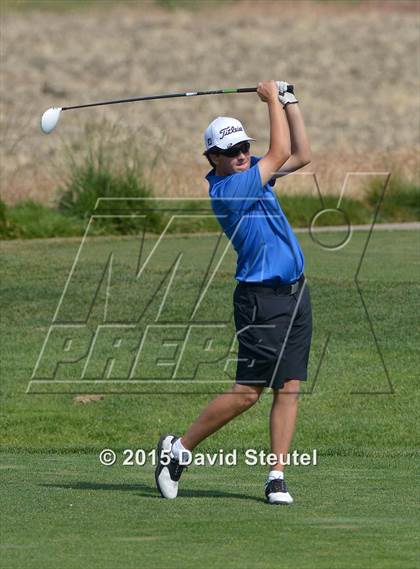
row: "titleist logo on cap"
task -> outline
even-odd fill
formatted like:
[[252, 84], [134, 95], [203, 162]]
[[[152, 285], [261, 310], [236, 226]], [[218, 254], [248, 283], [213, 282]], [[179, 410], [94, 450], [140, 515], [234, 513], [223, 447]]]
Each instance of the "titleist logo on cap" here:
[[219, 131], [220, 137], [219, 137], [221, 141], [225, 136], [226, 136], [236, 132], [243, 131], [243, 128], [241, 127], [230, 126], [224, 128]]

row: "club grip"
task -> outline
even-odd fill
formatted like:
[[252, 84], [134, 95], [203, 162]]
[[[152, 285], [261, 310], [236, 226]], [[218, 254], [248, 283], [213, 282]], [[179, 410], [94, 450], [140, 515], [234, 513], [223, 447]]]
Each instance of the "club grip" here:
[[[292, 84], [288, 84], [287, 87], [286, 91], [290, 93], [294, 93], [294, 85]], [[279, 85], [280, 81], [276, 81], [277, 85]]]
[[[220, 93], [228, 93], [226, 92], [233, 93], [241, 93], [256, 92], [257, 88], [253, 87], [249, 87], [247, 88], [243, 88], [233, 89], [218, 91]], [[287, 88], [287, 92], [294, 93], [294, 85], [292, 84], [288, 84]], [[201, 94], [206, 94], [204, 93], [198, 93]]]

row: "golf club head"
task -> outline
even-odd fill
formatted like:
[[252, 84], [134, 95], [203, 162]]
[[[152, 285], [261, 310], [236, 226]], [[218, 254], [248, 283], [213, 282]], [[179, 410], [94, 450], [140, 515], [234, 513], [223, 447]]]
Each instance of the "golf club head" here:
[[60, 113], [63, 108], [57, 107], [53, 107], [46, 110], [43, 114], [41, 118], [41, 130], [46, 134], [50, 134], [55, 127], [59, 119]]

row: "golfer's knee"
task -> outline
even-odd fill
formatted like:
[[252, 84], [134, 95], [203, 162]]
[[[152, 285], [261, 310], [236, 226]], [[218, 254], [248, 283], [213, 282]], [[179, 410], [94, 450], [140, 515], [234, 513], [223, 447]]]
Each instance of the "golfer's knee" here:
[[282, 388], [274, 391], [273, 395], [275, 399], [278, 399], [284, 403], [296, 403], [299, 397], [300, 385], [301, 382], [298, 380], [287, 380]]
[[285, 382], [283, 387], [280, 391], [280, 393], [285, 393], [298, 395], [300, 390], [300, 380], [292, 379]]
[[243, 403], [245, 408], [248, 408], [254, 405], [258, 400], [260, 396], [260, 394], [255, 392], [250, 392], [252, 393], [247, 393], [243, 395], [242, 394]]
[[248, 408], [255, 404], [258, 400], [263, 390], [260, 388], [235, 384], [232, 391], [238, 395], [237, 399], [238, 405], [244, 409]]

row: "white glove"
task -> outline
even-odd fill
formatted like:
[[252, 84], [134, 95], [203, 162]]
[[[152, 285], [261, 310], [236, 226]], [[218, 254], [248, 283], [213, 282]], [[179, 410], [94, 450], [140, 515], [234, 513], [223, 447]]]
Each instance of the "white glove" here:
[[287, 91], [288, 83], [284, 81], [276, 81], [277, 84], [279, 92], [279, 100], [282, 104], [284, 108], [287, 104], [299, 103], [298, 102], [298, 101], [294, 94]]

